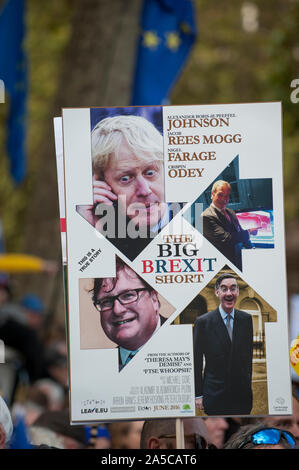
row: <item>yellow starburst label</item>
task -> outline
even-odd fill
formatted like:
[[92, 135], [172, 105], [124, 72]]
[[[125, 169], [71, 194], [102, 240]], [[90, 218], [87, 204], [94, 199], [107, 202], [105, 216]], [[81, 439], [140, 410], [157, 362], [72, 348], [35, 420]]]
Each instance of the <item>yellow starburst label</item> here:
[[299, 337], [298, 335], [297, 339], [292, 342], [292, 345], [290, 351], [290, 359], [291, 365], [297, 374], [298, 376], [299, 374]]

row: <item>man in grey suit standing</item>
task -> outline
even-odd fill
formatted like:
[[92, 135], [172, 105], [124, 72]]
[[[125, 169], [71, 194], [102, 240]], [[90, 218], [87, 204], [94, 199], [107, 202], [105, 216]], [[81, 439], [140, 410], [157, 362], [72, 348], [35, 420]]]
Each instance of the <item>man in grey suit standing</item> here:
[[241, 227], [236, 215], [231, 209], [225, 208], [229, 201], [231, 188], [229, 183], [225, 181], [219, 180], [214, 183], [212, 188], [211, 195], [212, 204], [202, 213], [203, 225], [203, 235], [226, 257], [242, 271], [242, 263], [241, 250], [243, 246], [247, 248], [253, 248], [249, 238], [251, 232], [256, 234], [256, 229], [245, 230]]
[[247, 313], [234, 308], [239, 293], [239, 289], [236, 278], [231, 273], [226, 273], [219, 276], [216, 282], [215, 291], [220, 303], [218, 308], [197, 318], [194, 327], [194, 356], [196, 407], [209, 415], [249, 415], [252, 408], [252, 390], [251, 386], [253, 345], [253, 327], [251, 315]]

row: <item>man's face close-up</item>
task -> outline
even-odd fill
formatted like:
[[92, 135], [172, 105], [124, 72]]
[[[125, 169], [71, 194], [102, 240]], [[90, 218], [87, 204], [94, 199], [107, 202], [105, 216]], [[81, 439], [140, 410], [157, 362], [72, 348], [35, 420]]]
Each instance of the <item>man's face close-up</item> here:
[[220, 301], [220, 304], [226, 313], [230, 313], [233, 309], [239, 294], [239, 290], [237, 282], [234, 278], [227, 278], [222, 281], [220, 285], [216, 290], [216, 294]]
[[[124, 305], [117, 299], [115, 299], [111, 308], [101, 310], [101, 325], [107, 337], [118, 345], [126, 349], [134, 351], [146, 343], [153, 333], [157, 325], [159, 314], [159, 302], [156, 292], [145, 289], [138, 292], [138, 297], [136, 301]], [[128, 271], [123, 269], [119, 271], [117, 280], [112, 290], [112, 280], [109, 278], [104, 280], [98, 295], [98, 300], [108, 299], [113, 296], [119, 295], [127, 292], [133, 289], [143, 289], [146, 287], [138, 276], [132, 270]]]
[[140, 226], [153, 226], [157, 224], [165, 212], [164, 182], [163, 175], [163, 165], [162, 161], [156, 160], [142, 160], [137, 158], [124, 139], [117, 155], [117, 159], [113, 153], [108, 165], [104, 173], [105, 181], [111, 186], [112, 190], [117, 196], [125, 196], [125, 202], [123, 197], [118, 200], [127, 216]]
[[230, 187], [226, 185], [223, 185], [219, 187], [212, 193], [212, 200], [213, 204], [221, 210], [225, 208], [229, 201], [230, 195]]

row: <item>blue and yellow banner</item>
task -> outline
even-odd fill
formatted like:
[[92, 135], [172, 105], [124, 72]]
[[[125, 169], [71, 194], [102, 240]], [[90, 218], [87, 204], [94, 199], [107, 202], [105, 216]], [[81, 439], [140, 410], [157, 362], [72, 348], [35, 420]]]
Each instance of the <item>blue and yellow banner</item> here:
[[27, 66], [26, 55], [24, 51], [24, 45], [25, 27], [24, 22], [25, 0], [7, 0], [0, 11], [0, 79], [4, 82], [5, 91], [8, 95], [9, 99], [9, 110], [7, 122], [7, 152], [10, 159], [10, 169], [12, 177], [16, 183], [20, 183], [24, 179], [26, 171], [26, 107], [27, 85]]
[[180, 74], [196, 38], [197, 33], [195, 15], [195, 9], [192, 0], [144, 0], [141, 22], [141, 31], [139, 39], [135, 74], [133, 88], [132, 105], [153, 105], [166, 104], [173, 86]]

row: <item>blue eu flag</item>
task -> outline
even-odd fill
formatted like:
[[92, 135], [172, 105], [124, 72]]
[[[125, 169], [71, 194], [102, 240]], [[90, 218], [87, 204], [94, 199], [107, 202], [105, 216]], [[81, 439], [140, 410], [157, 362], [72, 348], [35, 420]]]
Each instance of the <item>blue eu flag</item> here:
[[24, 23], [24, 0], [7, 0], [2, 8], [0, 12], [0, 78], [4, 83], [5, 89], [8, 93], [10, 106], [7, 125], [7, 150], [10, 160], [11, 175], [16, 183], [21, 182], [25, 175], [26, 158], [25, 141], [25, 122], [26, 106], [27, 84], [27, 76], [26, 57], [23, 48], [23, 42], [25, 30]]
[[11, 440], [9, 444], [9, 449], [30, 449], [33, 447], [29, 441], [28, 432], [24, 417], [20, 415], [15, 418], [14, 423], [14, 428]]
[[137, 60], [133, 90], [132, 105], [152, 105], [165, 104], [169, 94], [183, 67], [196, 37], [195, 9], [192, 0], [144, 0], [141, 22], [141, 32], [138, 45]]

